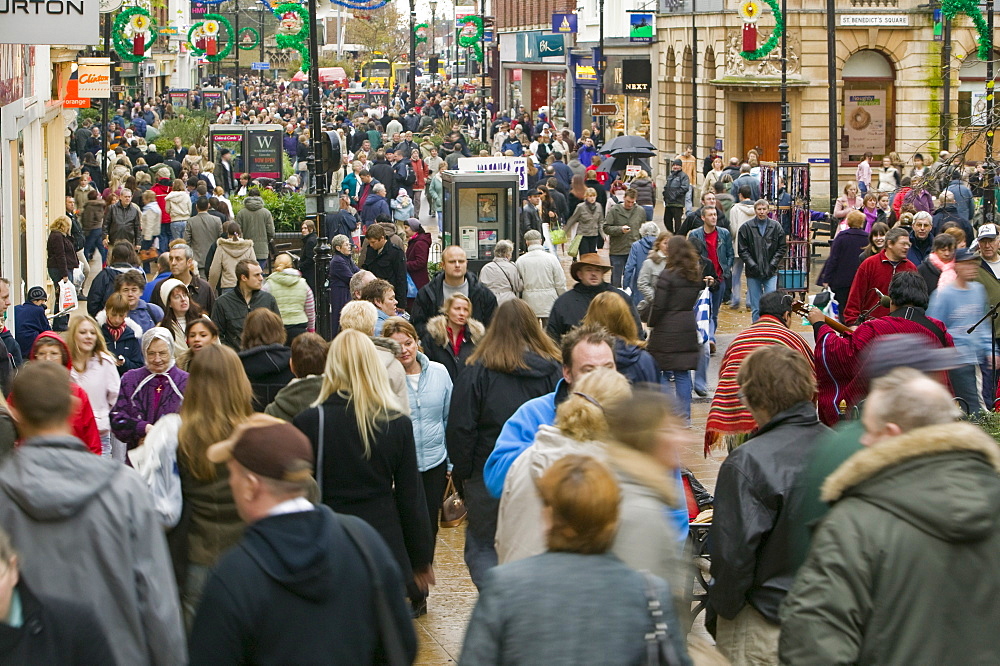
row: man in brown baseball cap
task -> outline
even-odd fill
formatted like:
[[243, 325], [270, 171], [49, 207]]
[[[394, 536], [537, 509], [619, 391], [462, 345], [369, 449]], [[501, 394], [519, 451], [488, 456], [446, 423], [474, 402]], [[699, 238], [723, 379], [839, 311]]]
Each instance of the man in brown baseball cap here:
[[609, 259], [596, 253], [588, 253], [580, 256], [570, 267], [570, 276], [578, 282], [572, 288], [558, 297], [552, 307], [546, 327], [546, 331], [557, 343], [565, 333], [582, 321], [592, 300], [599, 294], [609, 290], [620, 295], [628, 304], [637, 324], [637, 329], [641, 335], [643, 330], [638, 313], [627, 294], [605, 281], [606, 274], [613, 269]]
[[[336, 514], [325, 506], [315, 506], [305, 497], [313, 486], [313, 445], [303, 433], [289, 423], [264, 414], [254, 414], [227, 439], [208, 447], [208, 459], [229, 467], [229, 482], [239, 515], [249, 524], [240, 543], [223, 555], [205, 586], [190, 637], [190, 664], [251, 663], [305, 663], [322, 654], [331, 663], [371, 664], [384, 649], [386, 632], [391, 631], [409, 662], [415, 658], [417, 647], [401, 574], [391, 553], [379, 534], [360, 518]], [[378, 621], [375, 578], [379, 581], [392, 628]]]

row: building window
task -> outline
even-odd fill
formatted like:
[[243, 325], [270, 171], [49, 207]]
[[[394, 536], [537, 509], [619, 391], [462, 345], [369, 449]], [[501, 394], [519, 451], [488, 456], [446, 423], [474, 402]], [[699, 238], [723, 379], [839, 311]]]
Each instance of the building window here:
[[872, 50], [861, 50], [849, 57], [842, 70], [843, 90], [843, 102], [841, 124], [841, 165], [847, 166], [859, 163], [866, 152], [872, 152], [877, 159], [895, 150], [895, 92], [894, 88], [895, 72], [892, 64], [882, 53]]

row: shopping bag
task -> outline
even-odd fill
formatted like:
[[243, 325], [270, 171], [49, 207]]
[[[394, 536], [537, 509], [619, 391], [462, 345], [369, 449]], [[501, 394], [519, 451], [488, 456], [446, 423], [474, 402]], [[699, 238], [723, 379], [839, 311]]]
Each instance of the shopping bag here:
[[565, 230], [561, 228], [558, 222], [554, 222], [551, 226], [550, 237], [551, 241], [554, 245], [558, 245], [566, 243], [567, 239]]
[[709, 342], [711, 335], [711, 318], [712, 304], [710, 291], [707, 287], [700, 292], [695, 306], [696, 320], [699, 342], [700, 345]]
[[407, 273], [407, 292], [406, 296], [409, 300], [409, 298], [416, 298], [418, 290], [411, 276]]
[[579, 254], [579, 250], [582, 240], [582, 234], [577, 233], [569, 243], [567, 247], [567, 254], [572, 257], [576, 258]]
[[463, 523], [467, 515], [467, 509], [462, 498], [458, 493], [450, 476], [445, 490], [440, 521], [440, 526], [444, 528], [458, 527]]
[[76, 288], [72, 283], [67, 280], [59, 281], [59, 296], [57, 304], [57, 312], [65, 312], [75, 310], [79, 306]]

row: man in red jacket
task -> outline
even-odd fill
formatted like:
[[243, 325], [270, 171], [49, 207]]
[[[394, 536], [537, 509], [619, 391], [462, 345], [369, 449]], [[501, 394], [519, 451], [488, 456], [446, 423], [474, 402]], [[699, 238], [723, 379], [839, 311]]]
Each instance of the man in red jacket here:
[[[880, 293], [887, 293], [890, 281], [898, 273], [912, 271], [916, 271], [916, 267], [906, 258], [911, 244], [908, 231], [902, 227], [889, 230], [885, 238], [885, 246], [883, 250], [863, 261], [859, 267], [851, 287], [844, 313], [844, 322], [850, 326], [856, 326], [866, 320], [886, 316], [890, 309], [879, 305]], [[861, 315], [866, 313], [862, 320]]]

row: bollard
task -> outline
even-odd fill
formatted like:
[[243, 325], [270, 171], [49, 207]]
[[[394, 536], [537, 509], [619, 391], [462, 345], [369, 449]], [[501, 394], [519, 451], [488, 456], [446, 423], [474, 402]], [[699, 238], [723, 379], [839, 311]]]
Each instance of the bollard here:
[[316, 287], [314, 295], [316, 308], [316, 321], [317, 333], [327, 341], [331, 340], [332, 325], [330, 307], [330, 296], [328, 284], [328, 276], [329, 264], [332, 259], [332, 247], [327, 237], [323, 235], [318, 239], [314, 255], [314, 283]]

